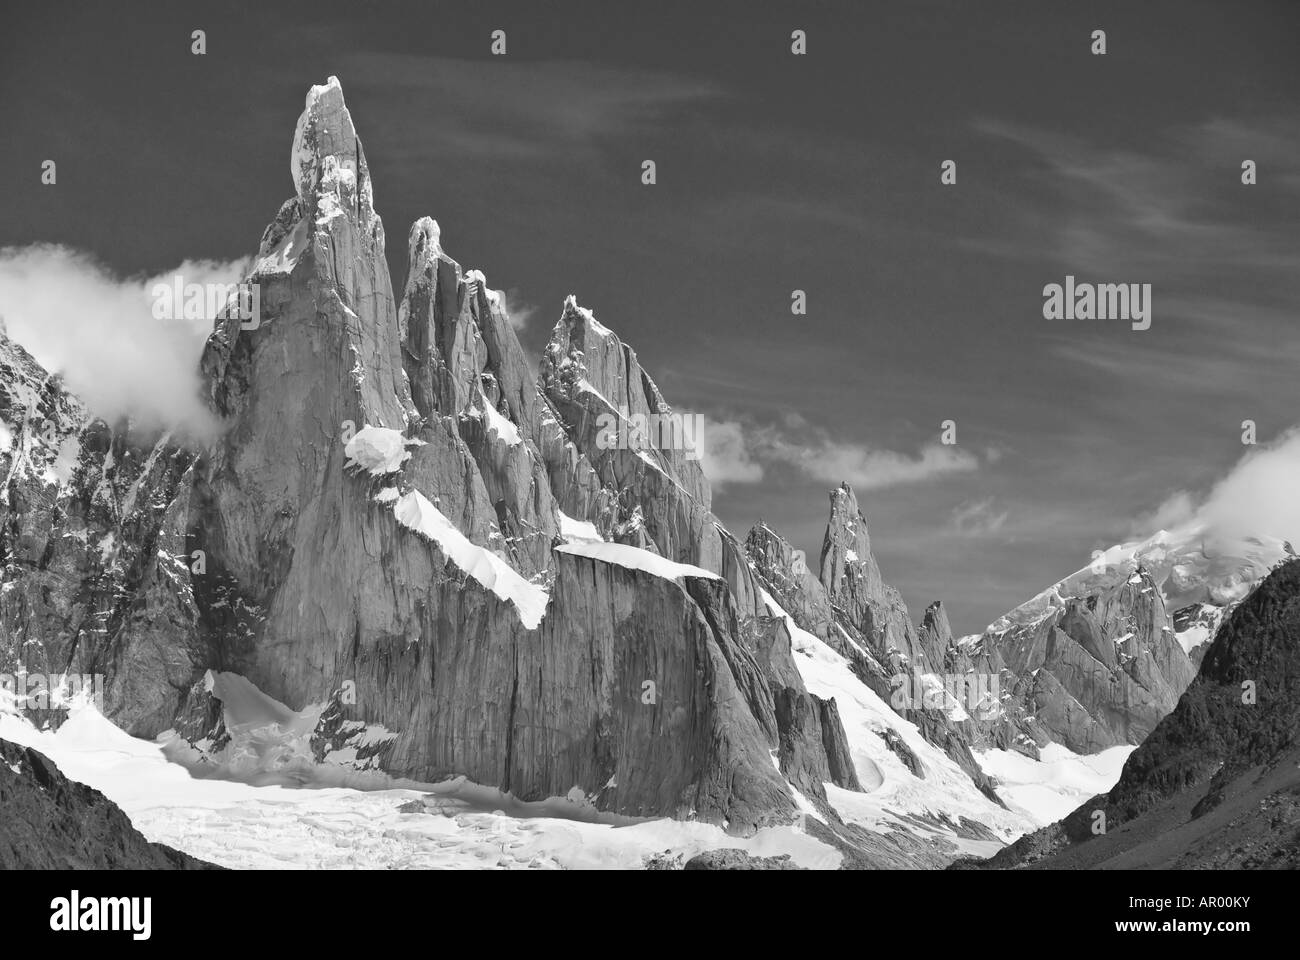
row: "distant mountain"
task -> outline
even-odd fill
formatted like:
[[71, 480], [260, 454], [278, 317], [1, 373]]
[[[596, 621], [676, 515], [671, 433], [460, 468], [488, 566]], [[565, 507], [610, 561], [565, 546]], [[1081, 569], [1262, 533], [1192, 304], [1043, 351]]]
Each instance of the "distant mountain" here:
[[1189, 655], [1212, 638], [1215, 626], [1279, 561], [1295, 554], [1288, 542], [1266, 536], [1225, 538], [1198, 524], [1172, 531], [1160, 531], [1148, 539], [1116, 545], [1095, 555], [1092, 562], [1002, 617], [989, 627], [988, 633], [1005, 633], [1041, 620], [1065, 603], [1065, 598], [1094, 595], [1143, 570], [1160, 589], [1166, 609], [1190, 625], [1188, 630], [1178, 632], [1180, 643]]
[[1274, 565], [1291, 554], [1290, 545], [1277, 539], [1254, 538], [1225, 541], [1200, 528], [1190, 527], [1099, 551], [1089, 565], [1068, 576], [992, 623], [982, 636], [962, 638], [951, 661], [989, 671], [1006, 671], [1004, 713], [986, 725], [994, 729], [1009, 723], [1016, 731], [1014, 743], [1030, 752], [1048, 742], [1059, 743], [1078, 753], [1090, 753], [1116, 745], [1140, 743], [1171, 709], [1191, 681], [1207, 643], [1225, 617]]
[[1172, 711], [1130, 756], [1115, 788], [1081, 806], [1062, 821], [1026, 836], [985, 863], [963, 861], [960, 866], [1064, 868], [1293, 869], [1300, 867], [1300, 560], [1288, 559], [1244, 598], [1237, 601], [1206, 653], [1199, 673]]
[[[854, 676], [907, 722], [915, 724], [920, 734], [967, 774], [973, 786], [1000, 806], [991, 781], [981, 770], [970, 749], [976, 735], [959, 705], [949, 697], [934, 706], [926, 704], [923, 698], [898, 696], [901, 686], [917, 677], [936, 681], [945, 670], [945, 652], [952, 638], [941, 605], [934, 607], [918, 632], [898, 591], [884, 581], [871, 545], [867, 522], [848, 483], [830, 492], [831, 506], [817, 576], [809, 570], [805, 559], [765, 523], [754, 526], [746, 539], [746, 551], [767, 593], [799, 628], [810, 633], [845, 659]], [[900, 753], [916, 775], [924, 777], [923, 765], [905, 749], [902, 738], [893, 732], [882, 734], [887, 745]]]

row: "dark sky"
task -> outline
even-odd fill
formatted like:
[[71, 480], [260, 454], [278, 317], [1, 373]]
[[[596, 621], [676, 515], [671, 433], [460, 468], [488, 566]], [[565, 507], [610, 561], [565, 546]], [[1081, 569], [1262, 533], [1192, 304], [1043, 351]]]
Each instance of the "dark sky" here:
[[[633, 347], [676, 408], [707, 414], [732, 441], [714, 509], [740, 537], [760, 515], [816, 557], [833, 485], [854, 483], [886, 578], [901, 587], [914, 615], [942, 596], [958, 632], [970, 632], [1087, 561], [1090, 550], [1139, 532], [1172, 493], [1200, 494], [1242, 456], [1240, 421], [1253, 418], [1266, 441], [1299, 421], [1300, 293], [1300, 3], [989, 3], [353, 3], [110, 3], [5, 5], [0, 38], [0, 247], [50, 242], [89, 252], [121, 277], [161, 272], [188, 258], [234, 259], [249, 254], [291, 187], [288, 152], [307, 88], [337, 74], [367, 151], [396, 286], [405, 276], [405, 233], [419, 215], [437, 218], [447, 252], [506, 290], [536, 354], [570, 292]], [[1044, 321], [1041, 289], [1070, 273], [1083, 280], [1153, 284], [1152, 329], [1134, 332], [1125, 321]], [[58, 160], [57, 187], [39, 186], [40, 162]], [[957, 446], [935, 447], [946, 419], [957, 421]], [[808, 31], [808, 56], [789, 54], [793, 28]], [[1259, 185], [1240, 185], [1241, 160], [1258, 162]], [[507, 31], [508, 55], [489, 55], [491, 30]], [[808, 291], [808, 316], [789, 313], [794, 288]], [[940, 162], [958, 161], [957, 185], [939, 184]], [[1091, 31], [1106, 30], [1108, 54], [1090, 55]], [[206, 30], [207, 55], [190, 54], [190, 32]], [[642, 160], [656, 160], [658, 184], [640, 184]]]

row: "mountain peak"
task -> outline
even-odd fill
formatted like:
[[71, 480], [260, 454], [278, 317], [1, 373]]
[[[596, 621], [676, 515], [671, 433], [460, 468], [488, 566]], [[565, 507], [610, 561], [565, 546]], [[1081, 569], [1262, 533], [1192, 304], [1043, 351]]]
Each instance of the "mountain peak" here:
[[325, 84], [312, 86], [306, 96], [304, 109], [297, 122], [291, 156], [291, 173], [299, 199], [306, 209], [318, 208], [318, 222], [329, 220], [343, 211], [354, 211], [358, 222], [370, 220], [373, 216], [371, 184], [363, 150], [337, 78], [331, 75]]
[[443, 253], [440, 242], [440, 227], [437, 221], [426, 215], [413, 222], [409, 236], [409, 251], [411, 264], [413, 271], [417, 264], [423, 265], [437, 258]]
[[835, 596], [839, 584], [849, 568], [860, 569], [869, 581], [868, 588], [872, 597], [876, 597], [880, 591], [879, 572], [872, 554], [867, 525], [852, 490], [846, 481], [829, 492], [830, 511], [821, 554], [821, 581], [831, 594]]
[[355, 160], [356, 131], [344, 101], [342, 89], [337, 78], [331, 75], [324, 85], [312, 85], [306, 96], [304, 109], [297, 122], [291, 157], [291, 175], [300, 198], [307, 200], [314, 193], [315, 177], [321, 159], [326, 155], [345, 156]]

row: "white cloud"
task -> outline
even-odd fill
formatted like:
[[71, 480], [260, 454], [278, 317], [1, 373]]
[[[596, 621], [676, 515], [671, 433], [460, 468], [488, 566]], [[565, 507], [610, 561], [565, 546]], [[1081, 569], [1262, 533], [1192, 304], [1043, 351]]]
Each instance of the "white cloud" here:
[[848, 481], [857, 491], [928, 481], [948, 474], [975, 471], [978, 467], [978, 460], [972, 453], [937, 444], [924, 446], [917, 457], [900, 452], [849, 445], [800, 448], [798, 465], [813, 477], [830, 482]]
[[1184, 526], [1193, 520], [1196, 512], [1196, 504], [1192, 494], [1185, 490], [1179, 490], [1168, 497], [1151, 513], [1143, 516], [1134, 523], [1131, 532], [1134, 537], [1145, 537], [1157, 530], [1170, 530]]
[[857, 490], [869, 490], [904, 484], [923, 483], [949, 474], [975, 471], [979, 466], [979, 458], [972, 453], [936, 443], [927, 444], [915, 455], [865, 445], [837, 442], [822, 430], [796, 417], [786, 419], [782, 425], [753, 426], [733, 420], [709, 422], [706, 432], [705, 473], [713, 483], [756, 482], [763, 478], [765, 465], [778, 464], [792, 466], [811, 478], [834, 485], [846, 481]]
[[737, 421], [717, 421], [706, 419], [701, 442], [701, 467], [713, 488], [718, 489], [729, 483], [755, 483], [761, 481], [764, 475], [763, 467], [752, 459], [742, 426]]
[[857, 444], [835, 442], [824, 431], [812, 430], [811, 435], [792, 441], [768, 428], [757, 432], [755, 441], [760, 457], [787, 462], [815, 479], [834, 484], [846, 481], [857, 490], [867, 490], [928, 481], [945, 475], [976, 470], [979, 465], [978, 458], [969, 452], [936, 443], [927, 444], [915, 455]]
[[1158, 529], [1174, 530], [1190, 526], [1203, 527], [1211, 537], [1229, 541], [1251, 536], [1268, 536], [1291, 540], [1295, 544], [1300, 544], [1300, 427], [1292, 427], [1271, 444], [1251, 448], [1204, 497], [1198, 498], [1188, 491], [1179, 491], [1171, 495], [1151, 514], [1141, 519], [1137, 534], [1148, 535]]
[[513, 329], [520, 335], [525, 331], [531, 318], [537, 311], [537, 307], [524, 301], [515, 289], [497, 291], [501, 294], [502, 307]]
[[1288, 539], [1300, 544], [1300, 426], [1287, 432], [1271, 445], [1252, 449], [1236, 465], [1228, 475], [1215, 486], [1197, 511], [1197, 518], [1208, 524], [1211, 531], [1227, 538], [1260, 534]]
[[80, 397], [94, 414], [110, 421], [129, 415], [141, 426], [182, 430], [201, 439], [211, 436], [219, 425], [200, 397], [199, 356], [212, 326], [211, 319], [159, 320], [153, 316], [150, 289], [157, 283], [169, 283], [178, 274], [184, 284], [234, 283], [242, 279], [247, 262], [185, 261], [178, 268], [155, 277], [116, 278], [87, 254], [63, 246], [45, 245], [0, 249], [0, 312], [10, 337], [26, 348], [48, 371], [62, 373], [67, 388]]
[[959, 533], [968, 536], [979, 536], [997, 533], [1004, 525], [1009, 516], [1010, 510], [997, 511], [992, 498], [987, 498], [979, 501], [969, 501], [961, 504], [952, 511], [952, 523]]

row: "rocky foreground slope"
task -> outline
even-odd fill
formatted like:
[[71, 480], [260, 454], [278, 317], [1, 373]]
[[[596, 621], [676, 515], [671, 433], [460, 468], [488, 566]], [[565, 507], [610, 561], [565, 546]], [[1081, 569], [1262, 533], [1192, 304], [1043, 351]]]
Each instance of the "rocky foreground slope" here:
[[1294, 868], [1300, 866], [1300, 559], [1280, 565], [1231, 614], [1206, 652], [1200, 672], [1173, 710], [1131, 755], [1116, 786], [1107, 794], [1091, 799], [1062, 821], [1024, 837], [983, 864], [962, 861], [961, 866], [1063, 868], [1200, 868], [1229, 869]]
[[94, 788], [67, 779], [47, 757], [36, 751], [0, 739], [0, 870], [35, 869], [126, 869], [149, 870], [210, 869], [214, 867], [164, 845], [148, 842], [132, 825], [126, 814]]

